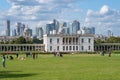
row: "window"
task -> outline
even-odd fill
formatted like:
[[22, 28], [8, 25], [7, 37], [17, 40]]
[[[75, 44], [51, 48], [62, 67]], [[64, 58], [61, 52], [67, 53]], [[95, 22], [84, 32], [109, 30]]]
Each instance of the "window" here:
[[71, 38], [69, 38], [69, 44], [71, 44]]
[[81, 46], [81, 50], [84, 50], [84, 46]]
[[90, 37], [88, 40], [89, 44], [91, 41]]
[[75, 46], [73, 46], [73, 50], [75, 50]]
[[72, 50], [71, 46], [69, 46], [69, 50]]
[[63, 38], [63, 45], [65, 42], [65, 38]]
[[68, 46], [66, 46], [66, 50], [68, 50]]
[[89, 45], [88, 47], [89, 51], [91, 48]]
[[65, 50], [65, 46], [63, 46], [63, 50]]
[[57, 40], [57, 43], [59, 43], [59, 37]]
[[59, 50], [59, 46], [57, 46], [57, 50]]
[[78, 38], [76, 38], [76, 44], [78, 44]]
[[82, 37], [81, 42], [82, 43], [84, 43], [84, 39]]
[[52, 39], [50, 37], [50, 43], [52, 43]]
[[78, 50], [78, 46], [76, 46], [76, 50]]
[[68, 44], [67, 41], [68, 43], [68, 38], [66, 38], [66, 42], [65, 40], [66, 44]]
[[52, 46], [50, 46], [50, 51], [52, 51]]
[[75, 38], [73, 38], [73, 45], [75, 41]]

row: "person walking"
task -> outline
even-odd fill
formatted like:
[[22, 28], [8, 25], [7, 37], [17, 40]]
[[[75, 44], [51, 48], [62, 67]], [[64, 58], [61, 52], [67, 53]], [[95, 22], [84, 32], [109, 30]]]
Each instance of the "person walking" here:
[[2, 60], [2, 65], [5, 69], [5, 64], [6, 60], [5, 55], [3, 55]]
[[108, 51], [108, 56], [111, 57], [111, 51]]

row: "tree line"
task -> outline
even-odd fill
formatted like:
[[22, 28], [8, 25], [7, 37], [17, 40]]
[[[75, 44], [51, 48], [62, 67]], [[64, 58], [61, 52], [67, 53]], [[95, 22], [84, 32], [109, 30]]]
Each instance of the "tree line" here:
[[120, 37], [117, 37], [114, 36], [110, 37], [104, 40], [100, 39], [95, 39], [94, 43], [97, 43], [95, 44], [100, 43], [120, 43]]
[[8, 41], [1, 41], [0, 44], [32, 44], [36, 43], [43, 44], [43, 39], [40, 40], [36, 38], [34, 38], [31, 40], [28, 38], [24, 38], [23, 36], [19, 36], [21, 37], [14, 39], [16, 40]]

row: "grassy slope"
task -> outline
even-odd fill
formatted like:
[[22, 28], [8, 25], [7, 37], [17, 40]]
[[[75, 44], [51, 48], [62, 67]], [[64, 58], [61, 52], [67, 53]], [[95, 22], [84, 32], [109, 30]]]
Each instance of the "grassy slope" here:
[[35, 60], [34, 60], [31, 58], [27, 58], [27, 59], [23, 61], [17, 60], [7, 60], [7, 64], [5, 70], [0, 64], [0, 80], [120, 80], [120, 55], [112, 55], [112, 57], [108, 57], [107, 55], [103, 57], [99, 55], [93, 54], [82, 54], [78, 55], [79, 54], [75, 55], [64, 55], [64, 57], [63, 58], [57, 57], [53, 57], [53, 55], [39, 55], [39, 58]]

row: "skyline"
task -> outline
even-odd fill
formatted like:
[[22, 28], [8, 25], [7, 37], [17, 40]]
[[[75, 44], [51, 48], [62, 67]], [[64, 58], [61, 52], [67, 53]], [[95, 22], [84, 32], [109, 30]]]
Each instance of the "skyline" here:
[[74, 22], [72, 21], [77, 20], [81, 23], [81, 27], [85, 26], [88, 27], [95, 27], [96, 29], [96, 34], [100, 34], [107, 35], [107, 30], [111, 30], [114, 34], [116, 36], [120, 36], [120, 32], [119, 34], [120, 28], [119, 30], [120, 22], [120, 12], [119, 5], [120, 1], [118, 0], [115, 1], [111, 0], [96, 0], [92, 1], [84, 0], [66, 0], [68, 1], [62, 0], [24, 0], [2, 0], [0, 4], [0, 12], [1, 10], [0, 17], [0, 31], [1, 29], [0, 33], [1, 35], [5, 33], [5, 31], [4, 31], [6, 27], [4, 23], [7, 19], [11, 21], [11, 29], [15, 28], [15, 22], [20, 22], [30, 25], [28, 26], [34, 30], [35, 30], [36, 27], [41, 26], [50, 22], [52, 22], [53, 19], [57, 19], [60, 22]]

